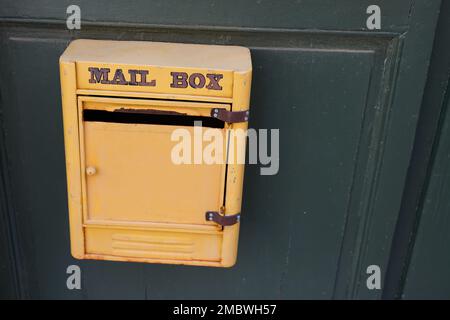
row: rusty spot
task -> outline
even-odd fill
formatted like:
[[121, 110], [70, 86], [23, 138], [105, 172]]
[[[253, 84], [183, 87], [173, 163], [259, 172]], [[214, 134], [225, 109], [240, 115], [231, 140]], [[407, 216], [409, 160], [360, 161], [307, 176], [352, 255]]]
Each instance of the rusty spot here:
[[166, 115], [187, 115], [187, 113], [184, 113], [172, 111], [163, 110], [149, 109], [138, 109], [122, 108], [118, 108], [120, 109], [115, 109], [114, 112], [130, 113], [141, 114], [147, 114]]

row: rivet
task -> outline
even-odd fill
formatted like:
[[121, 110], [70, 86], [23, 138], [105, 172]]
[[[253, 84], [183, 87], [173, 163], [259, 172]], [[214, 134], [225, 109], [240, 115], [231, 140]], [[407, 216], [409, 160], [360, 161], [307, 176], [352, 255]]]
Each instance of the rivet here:
[[90, 176], [94, 175], [95, 173], [96, 175], [96, 168], [91, 166], [90, 166], [86, 168], [86, 174]]

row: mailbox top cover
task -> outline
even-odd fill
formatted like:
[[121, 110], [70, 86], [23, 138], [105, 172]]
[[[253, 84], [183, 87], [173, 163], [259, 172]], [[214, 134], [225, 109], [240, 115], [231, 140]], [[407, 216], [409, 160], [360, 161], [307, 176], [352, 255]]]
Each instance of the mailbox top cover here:
[[74, 62], [84, 62], [114, 64], [130, 64], [141, 66], [167, 67], [197, 69], [217, 70], [241, 72], [247, 72], [252, 70], [249, 48], [237, 46], [192, 44], [159, 42], [139, 41], [120, 41], [79, 39], [71, 42], [61, 57], [59, 61]]
[[251, 74], [252, 68], [249, 48], [234, 46], [190, 44], [136, 41], [85, 40], [80, 39], [72, 42], [60, 58], [60, 63], [74, 63], [76, 67], [76, 83], [78, 89], [118, 91], [125, 91], [212, 96], [228, 98], [233, 97], [234, 74]]

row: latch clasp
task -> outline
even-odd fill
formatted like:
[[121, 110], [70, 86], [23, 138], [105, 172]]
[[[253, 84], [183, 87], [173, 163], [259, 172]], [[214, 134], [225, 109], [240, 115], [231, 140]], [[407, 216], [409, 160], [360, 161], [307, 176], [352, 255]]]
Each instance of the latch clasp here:
[[249, 118], [249, 110], [239, 111], [229, 111], [223, 108], [215, 108], [211, 109], [211, 117], [213, 117], [225, 122], [230, 123], [247, 122]]
[[235, 224], [239, 222], [240, 220], [240, 213], [232, 215], [223, 215], [218, 212], [214, 211], [207, 211], [205, 215], [205, 219], [208, 221], [212, 221], [222, 226], [230, 226]]

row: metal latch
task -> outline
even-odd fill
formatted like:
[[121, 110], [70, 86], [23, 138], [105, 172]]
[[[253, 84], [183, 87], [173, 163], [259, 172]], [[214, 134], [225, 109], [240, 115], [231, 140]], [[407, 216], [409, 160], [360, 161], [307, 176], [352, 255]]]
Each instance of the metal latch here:
[[212, 109], [211, 110], [211, 116], [225, 122], [230, 123], [247, 122], [249, 118], [249, 110], [239, 111], [229, 111], [223, 108], [214, 108]]
[[205, 215], [205, 219], [208, 221], [212, 221], [222, 226], [230, 226], [235, 224], [239, 222], [240, 220], [240, 213], [232, 215], [223, 215], [218, 212], [214, 211], [207, 211]]

